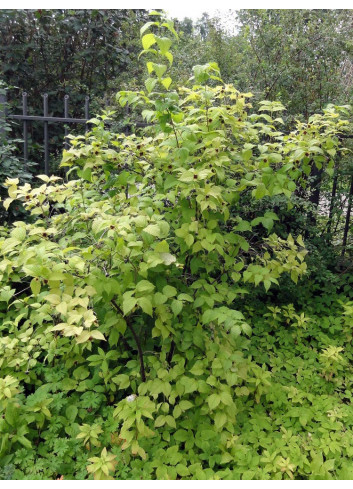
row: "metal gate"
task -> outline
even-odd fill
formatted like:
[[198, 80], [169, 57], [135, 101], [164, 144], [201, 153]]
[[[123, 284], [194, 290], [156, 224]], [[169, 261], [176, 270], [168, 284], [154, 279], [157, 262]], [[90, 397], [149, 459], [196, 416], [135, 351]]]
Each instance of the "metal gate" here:
[[[44, 171], [47, 176], [50, 172], [49, 167], [49, 124], [53, 123], [72, 124], [82, 123], [87, 124], [89, 120], [89, 97], [85, 96], [84, 114], [85, 118], [75, 118], [69, 117], [69, 95], [64, 95], [64, 117], [53, 117], [49, 116], [49, 98], [47, 93], [43, 95], [43, 116], [28, 115], [27, 94], [25, 91], [22, 95], [22, 114], [9, 114], [3, 109], [0, 114], [3, 118], [18, 120], [22, 121], [23, 127], [23, 159], [25, 163], [28, 161], [28, 124], [32, 121], [40, 121], [44, 123], [44, 131], [43, 135], [44, 145]], [[68, 130], [66, 125], [64, 129], [65, 141], [65, 149], [69, 149]], [[6, 107], [6, 95], [0, 95], [0, 106]]]

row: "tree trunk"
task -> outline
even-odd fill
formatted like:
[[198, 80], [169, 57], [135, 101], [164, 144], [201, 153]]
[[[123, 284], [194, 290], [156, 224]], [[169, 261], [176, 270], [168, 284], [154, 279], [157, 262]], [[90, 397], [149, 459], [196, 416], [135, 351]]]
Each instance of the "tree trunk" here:
[[315, 210], [310, 210], [307, 217], [307, 223], [306, 238], [308, 238], [310, 234], [310, 226], [316, 226], [316, 212], [319, 205], [320, 194], [321, 180], [322, 180], [323, 168], [318, 169], [316, 165], [313, 161], [312, 163], [312, 170], [311, 175], [312, 179], [311, 187], [312, 191], [309, 198], [309, 202], [310, 202], [315, 206]]
[[342, 256], [344, 256], [346, 248], [348, 234], [350, 221], [351, 211], [352, 206], [353, 186], [353, 174], [351, 177], [351, 181], [348, 200], [348, 204], [346, 217], [342, 246]]
[[315, 163], [313, 162], [312, 170], [311, 175], [313, 177], [313, 181], [311, 185], [311, 186], [313, 190], [310, 196], [309, 201], [318, 207], [319, 203], [320, 195], [321, 179], [322, 180], [323, 169], [324, 168], [318, 169]]
[[331, 229], [333, 217], [333, 213], [335, 205], [336, 195], [337, 191], [338, 177], [339, 162], [337, 160], [335, 166], [335, 170], [332, 189], [331, 196], [329, 212], [329, 216], [327, 224], [327, 232], [328, 238], [330, 241], [331, 237]]

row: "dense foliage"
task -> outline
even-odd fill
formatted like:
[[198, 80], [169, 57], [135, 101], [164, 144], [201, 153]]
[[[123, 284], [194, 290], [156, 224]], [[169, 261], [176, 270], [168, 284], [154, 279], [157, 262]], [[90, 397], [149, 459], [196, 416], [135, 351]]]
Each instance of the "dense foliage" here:
[[[12, 139], [9, 135], [11, 132], [11, 127], [9, 123], [5, 118], [5, 113], [8, 108], [8, 103], [0, 103], [0, 200], [6, 198], [7, 194], [7, 189], [4, 183], [7, 179], [16, 175], [21, 183], [31, 182], [35, 173], [36, 167], [36, 163], [30, 162], [24, 163], [18, 156], [18, 147], [23, 141], [16, 139]], [[24, 207], [18, 202], [6, 210], [2, 205], [0, 208], [0, 222], [3, 224], [24, 217]], [[8, 87], [0, 81], [0, 96], [6, 97]]]
[[78, 96], [77, 89], [90, 95], [101, 94], [107, 87], [108, 81], [124, 74], [129, 70], [130, 75], [135, 75], [132, 68], [138, 69], [136, 58], [139, 48], [137, 35], [140, 23], [147, 19], [147, 11], [140, 9], [103, 10], [90, 10], [74, 9], [36, 10], [32, 9], [22, 10], [2, 9], [0, 15], [1, 35], [0, 33], [1, 71], [6, 81], [32, 95], [35, 104], [42, 93], [47, 92], [51, 95], [70, 94]]
[[218, 63], [225, 80], [234, 83], [238, 89], [250, 89], [259, 97], [265, 97], [272, 100], [279, 100], [286, 105], [288, 114], [308, 116], [331, 102], [350, 100], [352, 93], [352, 10], [332, 9], [246, 9], [237, 11], [229, 11], [220, 17], [211, 18], [204, 14], [198, 23], [190, 28], [187, 18], [180, 23], [180, 28], [184, 33], [184, 42], [178, 55], [182, 57], [183, 63], [197, 63], [200, 58], [206, 62], [212, 59]]
[[[123, 82], [135, 77], [141, 77], [141, 67], [136, 59], [139, 51], [138, 35], [139, 27], [147, 18], [147, 11], [139, 9], [102, 10], [66, 9], [1, 9], [0, 14], [0, 78], [12, 87], [7, 98], [12, 102], [11, 113], [22, 113], [22, 92], [28, 92], [28, 113], [32, 115], [43, 115], [43, 94], [47, 93], [49, 97], [49, 115], [60, 117], [64, 115], [64, 94], [69, 95], [69, 114], [73, 117], [84, 117], [85, 96], [89, 96], [91, 100], [91, 111], [97, 111], [102, 105], [105, 93], [113, 80], [115, 93]], [[30, 136], [29, 153], [30, 159], [42, 164], [43, 158], [43, 123], [31, 123], [28, 128]], [[50, 124], [50, 148], [52, 160], [60, 158], [63, 147], [63, 137], [64, 127], [60, 124]], [[12, 127], [15, 137], [22, 137], [21, 128]], [[78, 130], [84, 130], [81, 125]]]
[[326, 231], [319, 247], [316, 233], [327, 225], [327, 217], [320, 216], [315, 198], [305, 207], [319, 173], [323, 191], [335, 175], [335, 161], [350, 153], [341, 143], [348, 125], [349, 107], [330, 105], [304, 122], [297, 119], [287, 131], [282, 102], [264, 100], [252, 105], [252, 92], [241, 93], [231, 84], [224, 84], [216, 62], [195, 66], [191, 83], [181, 87], [172, 77], [172, 43], [179, 38], [172, 22], [155, 13], [140, 33], [148, 74], [143, 91], [119, 91], [118, 104], [142, 115], [148, 124], [144, 131], [127, 135], [111, 131], [109, 111], [91, 121], [91, 131], [71, 139], [71, 148], [63, 153], [62, 166], [68, 169], [67, 180], [39, 174], [40, 185], [34, 187], [15, 178], [7, 178], [8, 198], [3, 202], [6, 210], [19, 201], [27, 211], [26, 219], [0, 229], [0, 478], [9, 479], [321, 479], [353, 478], [352, 345], [353, 305], [349, 273], [334, 274], [339, 255], [334, 248], [328, 258], [331, 237]]

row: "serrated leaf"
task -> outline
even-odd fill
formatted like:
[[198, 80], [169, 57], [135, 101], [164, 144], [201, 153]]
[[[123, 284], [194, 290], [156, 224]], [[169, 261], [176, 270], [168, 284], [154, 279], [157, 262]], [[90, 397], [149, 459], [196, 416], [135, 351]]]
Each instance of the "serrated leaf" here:
[[220, 403], [221, 399], [219, 395], [217, 394], [211, 394], [207, 399], [208, 404], [210, 409], [213, 410], [217, 408], [217, 407]]

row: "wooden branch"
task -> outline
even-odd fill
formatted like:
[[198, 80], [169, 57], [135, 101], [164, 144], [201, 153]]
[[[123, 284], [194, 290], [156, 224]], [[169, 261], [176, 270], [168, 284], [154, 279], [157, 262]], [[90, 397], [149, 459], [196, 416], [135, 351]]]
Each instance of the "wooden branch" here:
[[135, 340], [138, 352], [139, 359], [140, 365], [140, 371], [142, 383], [146, 381], [146, 376], [144, 362], [143, 357], [143, 353], [141, 345], [139, 338], [128, 317], [125, 317], [123, 312], [119, 305], [118, 305], [114, 299], [112, 299], [111, 302], [119, 314], [121, 314], [124, 318], [128, 327], [130, 330]]

